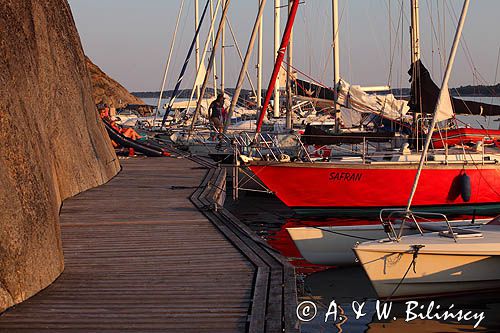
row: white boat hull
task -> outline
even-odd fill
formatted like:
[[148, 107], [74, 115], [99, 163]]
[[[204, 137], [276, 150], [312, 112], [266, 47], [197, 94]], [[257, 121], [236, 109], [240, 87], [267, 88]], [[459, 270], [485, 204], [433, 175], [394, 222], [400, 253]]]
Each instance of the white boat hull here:
[[356, 264], [356, 258], [352, 250], [356, 243], [363, 242], [369, 239], [381, 239], [387, 236], [381, 225], [375, 225], [371, 226], [350, 226], [328, 227], [301, 227], [287, 228], [287, 230], [303, 258], [310, 263], [319, 265], [336, 266], [347, 266]]
[[[389, 241], [369, 242], [359, 244], [354, 250], [379, 297], [384, 298], [401, 298], [439, 295], [468, 292], [500, 288], [500, 234], [499, 226], [493, 227], [485, 226], [481, 231], [484, 236], [480, 238], [460, 240], [456, 243], [452, 239], [440, 236], [436, 233], [403, 237], [400, 242]], [[413, 266], [414, 251], [412, 245], [425, 245], [419, 250]]]
[[[352, 250], [356, 244], [370, 240], [376, 240], [386, 238], [387, 234], [385, 233], [381, 224], [374, 225], [331, 226], [319, 227], [301, 227], [287, 228], [287, 230], [303, 258], [312, 264], [332, 266], [347, 266], [357, 264], [356, 257]], [[405, 228], [403, 235], [410, 235], [418, 233], [418, 230], [414, 228]], [[451, 221], [454, 226], [461, 226], [470, 224], [470, 221]], [[421, 223], [421, 225], [430, 228], [432, 227], [432, 223]], [[489, 220], [480, 220], [475, 223], [482, 224]], [[444, 224], [438, 223], [442, 226]]]

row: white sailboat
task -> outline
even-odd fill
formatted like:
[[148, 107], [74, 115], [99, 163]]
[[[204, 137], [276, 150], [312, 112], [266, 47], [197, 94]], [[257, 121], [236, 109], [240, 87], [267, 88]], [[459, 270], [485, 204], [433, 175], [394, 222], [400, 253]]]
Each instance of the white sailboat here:
[[[384, 227], [389, 236], [389, 239], [361, 243], [353, 248], [379, 297], [384, 298], [405, 298], [467, 292], [500, 288], [500, 272], [497, 267], [500, 262], [500, 233], [499, 218], [495, 218], [492, 222], [476, 230], [453, 228], [449, 223], [446, 231], [402, 237], [401, 231], [397, 234], [389, 218]], [[451, 112], [451, 105], [448, 87], [448, 82], [469, 4], [469, 0], [465, 0], [436, 108], [423, 151], [420, 164], [408, 202], [407, 210], [401, 212], [406, 220], [415, 223], [410, 207], [417, 187], [419, 178], [431, 139], [436, 122], [446, 118], [446, 114]]]
[[[287, 228], [287, 231], [303, 258], [310, 263], [318, 265], [337, 266], [348, 266], [357, 264], [356, 257], [352, 250], [356, 244], [370, 240], [386, 239], [387, 235], [382, 224], [354, 224], [352, 225], [318, 226], [308, 226]], [[477, 227], [490, 221], [490, 219], [458, 219], [449, 222], [452, 227], [465, 228]], [[420, 221], [419, 226], [423, 232], [433, 232], [445, 230], [447, 227], [444, 221], [424, 222]], [[401, 221], [396, 225], [403, 228], [403, 235], [411, 235], [420, 234], [419, 229], [413, 224], [405, 224], [401, 226]]]
[[500, 288], [500, 272], [498, 268], [500, 261], [500, 220], [497, 216], [492, 222], [474, 229], [450, 227], [445, 231], [412, 235], [362, 243], [354, 247], [355, 252], [379, 297], [384, 298], [400, 298], [430, 296], [494, 289]]

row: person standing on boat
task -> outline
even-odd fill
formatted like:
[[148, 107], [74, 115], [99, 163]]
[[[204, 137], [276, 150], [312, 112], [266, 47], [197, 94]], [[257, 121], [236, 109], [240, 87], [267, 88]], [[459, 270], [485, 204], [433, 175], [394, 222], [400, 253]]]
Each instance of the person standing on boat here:
[[210, 104], [209, 110], [210, 114], [210, 118], [209, 119], [212, 126], [220, 133], [222, 133], [225, 119], [225, 114], [226, 112], [224, 108], [224, 96], [223, 94], [219, 94], [215, 100]]

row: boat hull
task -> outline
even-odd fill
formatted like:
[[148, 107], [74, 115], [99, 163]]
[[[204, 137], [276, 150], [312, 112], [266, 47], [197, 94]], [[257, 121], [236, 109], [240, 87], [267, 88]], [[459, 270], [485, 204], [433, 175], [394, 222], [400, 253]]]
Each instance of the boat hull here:
[[375, 290], [380, 298], [400, 298], [433, 296], [477, 291], [500, 288], [500, 273], [497, 268], [500, 263], [500, 256], [468, 255], [421, 253], [418, 256], [415, 267], [415, 272], [411, 267], [402, 283], [403, 276], [412, 263], [413, 255], [410, 248], [405, 252], [370, 251], [365, 249], [355, 248], [356, 255], [363, 264], [364, 269], [370, 279]]
[[[351, 249], [357, 244], [369, 240], [376, 240], [388, 237], [379, 221], [377, 224], [358, 225], [326, 226], [315, 226], [293, 227], [287, 228], [288, 233], [299, 251], [302, 257], [311, 264], [333, 266], [347, 266], [357, 264], [356, 257]], [[490, 220], [476, 220], [473, 226], [470, 220], [458, 220], [449, 222], [454, 227], [464, 227], [479, 226]], [[444, 228], [445, 224], [440, 221], [432, 222], [420, 223], [421, 227], [428, 232], [437, 228]], [[418, 229], [407, 226], [403, 230], [403, 235], [413, 235], [419, 233]], [[399, 230], [400, 226], [398, 224], [395, 229]]]
[[[405, 208], [417, 170], [417, 164], [374, 164], [334, 163], [274, 163], [249, 165], [252, 171], [279, 199], [299, 213], [311, 215], [350, 216], [373, 216], [378, 214], [381, 208]], [[460, 163], [454, 164], [445, 164], [437, 163], [427, 165], [422, 172], [412, 206], [419, 211], [439, 211], [454, 214], [470, 214], [474, 212], [485, 215], [494, 214], [500, 210], [500, 167], [493, 163], [481, 165]], [[466, 203], [462, 197], [462, 178], [465, 172], [469, 178], [471, 186], [470, 199]]]
[[343, 266], [356, 265], [356, 258], [352, 250], [353, 246], [358, 242], [362, 242], [368, 239], [381, 239], [387, 237], [381, 225], [345, 227], [341, 226], [337, 227], [303, 227], [287, 228], [287, 230], [303, 258], [310, 263], [318, 265], [337, 266]]
[[500, 139], [500, 130], [483, 129], [469, 128], [459, 128], [446, 131], [437, 132], [432, 135], [432, 141], [433, 147], [438, 149], [443, 148], [445, 143], [449, 146], [460, 145], [464, 144], [475, 143], [484, 141], [486, 144], [490, 144]]
[[496, 225], [487, 224], [472, 233], [468, 233], [461, 229], [455, 229], [457, 241], [450, 237], [445, 237], [440, 233], [429, 233], [422, 235], [405, 236], [396, 241], [383, 240], [366, 242], [356, 245], [353, 249], [361, 263], [379, 297], [384, 298], [398, 298], [421, 297], [478, 291], [500, 288], [500, 272], [497, 267], [500, 263], [500, 228]]

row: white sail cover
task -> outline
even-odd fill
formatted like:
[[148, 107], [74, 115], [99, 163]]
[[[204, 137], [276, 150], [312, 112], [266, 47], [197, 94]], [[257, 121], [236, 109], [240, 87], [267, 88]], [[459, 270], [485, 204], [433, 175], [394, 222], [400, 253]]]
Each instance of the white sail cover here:
[[409, 108], [408, 101], [396, 99], [393, 94], [382, 95], [370, 94], [362, 90], [360, 86], [356, 85], [352, 85], [341, 79], [338, 88], [338, 96], [337, 103], [347, 108], [363, 113], [371, 113], [391, 120], [409, 122], [412, 120], [412, 116], [407, 115]]
[[202, 61], [200, 65], [200, 68], [198, 72], [197, 73], [195, 80], [195, 85], [200, 87], [203, 85], [204, 79], [206, 75], [206, 70], [204, 62]]
[[440, 93], [436, 106], [436, 121], [438, 122], [452, 118], [454, 114], [452, 106], [451, 99], [449, 92], [448, 86], [446, 85], [447, 86], [443, 87]]

